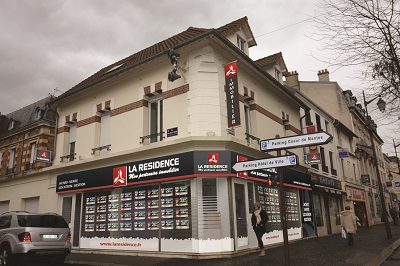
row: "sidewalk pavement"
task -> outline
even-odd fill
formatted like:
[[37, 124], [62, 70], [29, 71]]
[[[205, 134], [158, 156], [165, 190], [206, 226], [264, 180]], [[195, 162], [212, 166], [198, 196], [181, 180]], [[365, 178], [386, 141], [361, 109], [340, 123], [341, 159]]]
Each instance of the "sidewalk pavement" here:
[[[355, 244], [349, 247], [346, 239], [341, 238], [341, 234], [298, 240], [289, 244], [290, 265], [327, 265], [332, 266], [336, 265], [347, 266], [354, 265], [382, 266], [400, 265], [400, 226], [390, 226], [392, 237], [391, 239], [387, 239], [384, 223], [367, 228], [360, 228], [354, 236]], [[190, 266], [205, 265], [210, 266], [255, 265], [285, 265], [283, 244], [280, 246], [267, 248], [266, 257], [259, 257], [256, 249], [244, 251], [242, 255], [230, 258], [208, 259], [188, 259], [168, 257], [160, 257], [160, 254], [144, 254], [136, 252], [134, 253], [127, 252], [123, 255], [81, 253], [73, 252], [66, 259], [66, 265], [75, 265], [124, 266], [134, 265], [147, 266]], [[118, 254], [115, 251], [111, 254]]]

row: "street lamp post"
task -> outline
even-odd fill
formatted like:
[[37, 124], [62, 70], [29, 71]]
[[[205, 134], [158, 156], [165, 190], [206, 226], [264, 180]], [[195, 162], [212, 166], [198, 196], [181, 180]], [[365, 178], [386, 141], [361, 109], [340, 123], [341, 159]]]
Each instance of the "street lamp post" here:
[[392, 236], [390, 226], [388, 218], [388, 212], [387, 212], [384, 194], [381, 177], [379, 169], [378, 159], [374, 143], [373, 130], [370, 124], [370, 119], [368, 114], [367, 105], [369, 104], [379, 97], [379, 99], [377, 103], [379, 109], [382, 113], [385, 109], [385, 103], [380, 97], [380, 95], [376, 97], [369, 101], [366, 101], [364, 91], [363, 92], [363, 97], [366, 114], [367, 121], [366, 122], [367, 127], [371, 141], [371, 147], [373, 154], [375, 165], [378, 184], [380, 194], [382, 209], [383, 214], [382, 215], [385, 225], [387, 238], [391, 240]]
[[395, 151], [396, 161], [397, 159], [398, 171], [399, 176], [400, 174], [400, 164], [399, 159], [398, 157], [396, 148], [399, 146], [400, 146], [400, 143], [396, 145], [394, 141], [394, 140], [393, 138], [393, 143]]

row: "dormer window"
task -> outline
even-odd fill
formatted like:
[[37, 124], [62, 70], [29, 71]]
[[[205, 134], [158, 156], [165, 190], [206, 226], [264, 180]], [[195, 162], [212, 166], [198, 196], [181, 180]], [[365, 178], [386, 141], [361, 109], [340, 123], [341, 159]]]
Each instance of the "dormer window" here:
[[35, 112], [35, 119], [37, 120], [42, 119], [44, 114], [44, 110], [38, 107]]
[[246, 41], [238, 35], [237, 36], [237, 45], [239, 49], [243, 52], [245, 52], [246, 46]]
[[112, 67], [103, 74], [107, 74], [114, 71], [118, 69], [126, 63], [124, 62], [120, 64], [118, 64]]
[[11, 118], [10, 120], [10, 124], [9, 125], [8, 130], [13, 130], [15, 128], [16, 122], [15, 120]]
[[281, 71], [276, 68], [275, 69], [275, 74], [274, 72], [276, 80], [278, 80], [280, 83], [282, 80], [282, 75]]

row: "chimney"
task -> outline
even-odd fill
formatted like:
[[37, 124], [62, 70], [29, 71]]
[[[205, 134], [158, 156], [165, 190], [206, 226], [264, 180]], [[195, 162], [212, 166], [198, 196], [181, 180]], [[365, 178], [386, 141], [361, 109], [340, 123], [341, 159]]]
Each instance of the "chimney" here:
[[322, 70], [319, 70], [318, 73], [318, 77], [320, 82], [327, 82], [331, 81], [329, 79], [329, 71], [326, 69]]
[[290, 71], [292, 72], [287, 72], [286, 76], [285, 74], [285, 78], [286, 80], [285, 85], [296, 89], [299, 90], [300, 90], [298, 74], [297, 71]]

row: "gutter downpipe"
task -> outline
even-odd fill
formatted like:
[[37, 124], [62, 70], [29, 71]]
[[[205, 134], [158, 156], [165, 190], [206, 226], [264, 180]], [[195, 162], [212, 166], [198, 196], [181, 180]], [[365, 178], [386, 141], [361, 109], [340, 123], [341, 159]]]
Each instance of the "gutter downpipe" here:
[[[305, 113], [301, 118], [300, 116], [300, 124], [302, 128], [302, 121], [305, 117], [306, 119], [307, 114], [311, 113], [310, 112], [310, 109], [307, 109]], [[306, 148], [308, 147], [303, 147], [303, 153], [305, 156], [306, 152]], [[302, 134], [304, 133], [302, 129]], [[307, 170], [308, 172], [308, 169]]]
[[56, 147], [58, 132], [59, 115], [56, 109], [55, 114], [56, 115], [55, 132], [53, 146], [53, 150], [54, 154], [52, 156], [52, 164], [54, 164], [54, 160], [56, 155]]

